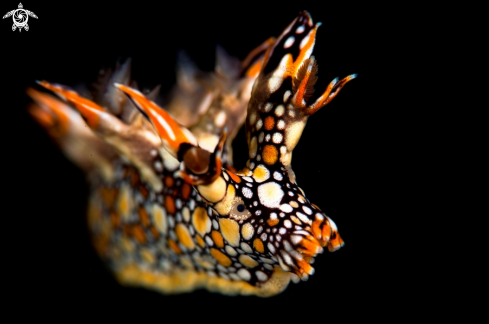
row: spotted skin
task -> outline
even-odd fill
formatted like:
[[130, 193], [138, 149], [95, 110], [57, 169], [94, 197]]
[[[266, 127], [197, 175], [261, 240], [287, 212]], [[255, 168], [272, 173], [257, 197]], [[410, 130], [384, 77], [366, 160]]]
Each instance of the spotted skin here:
[[[200, 93], [195, 82], [180, 82], [173, 100], [190, 113], [178, 113], [173, 117], [136, 89], [126, 71], [128, 64], [121, 64], [112, 77], [104, 76], [114, 84], [109, 84], [107, 94], [84, 98], [71, 89], [43, 81], [39, 83], [75, 107], [93, 132], [86, 134], [74, 126], [84, 123], [80, 117], [67, 117], [65, 104], [51, 96], [31, 89], [29, 93], [37, 103], [30, 112], [56, 139], [64, 151], [80, 135], [87, 142], [103, 143], [107, 151], [96, 146], [92, 149], [99, 157], [82, 160], [80, 155], [73, 154], [72, 159], [88, 172], [91, 189], [88, 211], [88, 222], [96, 250], [122, 284], [141, 286], [167, 293], [189, 292], [199, 287], [229, 295], [250, 294], [266, 297], [282, 292], [291, 280], [296, 283], [313, 275], [313, 259], [326, 248], [333, 252], [344, 245], [334, 222], [306, 198], [302, 189], [298, 187], [291, 165], [292, 152], [298, 142], [309, 116], [328, 103], [353, 76], [332, 83], [315, 102], [310, 102], [317, 76], [317, 64], [311, 55], [318, 26], [313, 24], [309, 14], [303, 11], [276, 39], [271, 38], [254, 50], [233, 73], [232, 66], [238, 66], [223, 54], [216, 68], [218, 75], [226, 74], [226, 86], [216, 85], [212, 95], [196, 95], [194, 103], [181, 93]], [[230, 144], [243, 121], [246, 128], [249, 158], [244, 169], [235, 171], [230, 156]], [[191, 74], [187, 62], [179, 73]], [[196, 113], [202, 115], [197, 121], [192, 116]], [[128, 99], [120, 100], [123, 93]], [[216, 79], [211, 73], [209, 80]]]

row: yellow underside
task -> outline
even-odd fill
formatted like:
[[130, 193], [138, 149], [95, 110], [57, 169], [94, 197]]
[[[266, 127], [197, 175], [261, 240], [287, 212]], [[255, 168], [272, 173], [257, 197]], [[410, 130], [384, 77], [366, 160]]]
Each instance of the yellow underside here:
[[119, 270], [115, 274], [119, 282], [124, 285], [142, 287], [160, 292], [166, 294], [182, 293], [189, 292], [201, 288], [227, 295], [255, 295], [261, 297], [269, 297], [277, 294], [283, 291], [287, 286], [290, 280], [290, 273], [282, 271], [279, 267], [275, 268], [274, 272], [269, 280], [260, 287], [256, 287], [244, 282], [231, 281], [218, 277], [212, 277], [204, 273], [200, 273], [192, 271], [184, 270], [179, 271], [172, 274], [163, 274], [141, 269], [135, 265], [131, 264]]

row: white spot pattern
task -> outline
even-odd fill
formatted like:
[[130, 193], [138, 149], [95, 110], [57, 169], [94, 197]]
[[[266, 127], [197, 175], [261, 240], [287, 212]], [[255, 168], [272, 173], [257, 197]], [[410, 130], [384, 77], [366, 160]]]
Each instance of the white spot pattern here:
[[296, 212], [297, 217], [302, 221], [305, 223], [311, 224], [312, 223], [310, 219], [305, 215], [300, 212]]
[[279, 120], [277, 123], [277, 127], [279, 130], [283, 130], [285, 128], [285, 124], [284, 120]]
[[289, 90], [287, 90], [284, 94], [283, 100], [284, 102], [285, 103], [291, 95], [291, 91]]
[[260, 271], [256, 271], [255, 273], [258, 280], [261, 281], [265, 281], [269, 278], [267, 276], [264, 272]]
[[259, 119], [256, 124], [256, 129], [259, 130], [260, 130], [263, 125], [263, 123], [262, 119]]
[[248, 253], [252, 253], [254, 251], [251, 248], [247, 243], [243, 242], [242, 241], [241, 245], [240, 245], [243, 250]]
[[285, 40], [284, 47], [285, 49], [290, 48], [293, 44], [295, 40], [295, 37], [293, 36], [289, 36], [286, 41]]
[[243, 195], [247, 198], [252, 198], [253, 194], [253, 193], [249, 188], [245, 187], [243, 187], [242, 190]]
[[237, 254], [236, 250], [229, 245], [226, 245], [225, 250], [228, 254], [232, 256], [236, 256]]
[[283, 204], [280, 206], [280, 210], [282, 210], [284, 212], [288, 213], [292, 212], [293, 208], [288, 204]]
[[273, 105], [272, 103], [266, 103], [264, 109], [265, 112], [268, 112], [272, 109]]
[[207, 242], [207, 245], [212, 246], [214, 245], [213, 240], [208, 236], [205, 237], [206, 244]]
[[270, 243], [268, 243], [267, 246], [270, 251], [270, 252], [275, 253], [275, 247]]
[[258, 187], [258, 194], [260, 202], [265, 206], [271, 208], [275, 208], [279, 206], [284, 194], [283, 190], [282, 190], [280, 185], [275, 182], [270, 182], [263, 184]]
[[281, 181], [283, 178], [282, 174], [280, 172], [276, 171], [275, 171], [273, 175], [274, 179], [278, 181]]
[[275, 110], [275, 114], [278, 118], [279, 117], [283, 115], [285, 110], [283, 105], [278, 105]]
[[154, 164], [155, 170], [159, 172], [162, 172], [163, 170], [163, 166], [161, 162], [160, 161], [156, 161]]
[[246, 281], [249, 281], [251, 279], [251, 275], [248, 270], [247, 270], [243, 268], [239, 270], [238, 269], [237, 273], [240, 278]]
[[310, 34], [304, 38], [303, 39], [300, 44], [299, 47], [301, 49], [306, 45], [309, 40], [310, 36]]
[[277, 144], [281, 143], [283, 139], [283, 135], [281, 133], [277, 132], [273, 134], [273, 136], [272, 141]]

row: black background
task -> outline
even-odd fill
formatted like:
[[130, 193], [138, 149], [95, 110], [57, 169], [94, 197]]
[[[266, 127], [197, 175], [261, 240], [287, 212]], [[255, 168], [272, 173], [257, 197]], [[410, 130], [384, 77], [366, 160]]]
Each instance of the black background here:
[[[398, 153], [404, 141], [391, 132], [402, 117], [393, 111], [394, 102], [385, 103], [380, 94], [394, 79], [388, 79], [382, 69], [394, 69], [386, 60], [398, 49], [385, 45], [391, 40], [383, 35], [394, 19], [377, 13], [376, 7], [323, 1], [290, 3], [281, 2], [265, 7], [259, 3], [229, 2], [225, 4], [201, 3], [197, 7], [190, 3], [172, 4], [163, 1], [155, 3], [141, 1], [129, 3], [69, 2], [52, 3], [23, 1], [24, 8], [33, 11], [39, 18], [29, 18], [30, 31], [11, 32], [11, 17], [0, 21], [2, 84], [2, 162], [4, 188], [1, 238], [4, 291], [11, 305], [28, 305], [31, 311], [16, 313], [20, 317], [49, 317], [66, 319], [107, 317], [121, 319], [133, 316], [161, 321], [209, 319], [231, 321], [240, 318], [253, 322], [266, 318], [279, 322], [298, 314], [301, 321], [328, 322], [335, 319], [382, 318], [395, 309], [405, 317], [406, 293], [412, 277], [396, 237], [406, 208], [396, 203], [401, 193], [397, 183], [408, 171], [397, 163], [410, 158]], [[164, 92], [175, 82], [175, 63], [177, 51], [183, 48], [203, 70], [212, 70], [214, 63], [215, 45], [219, 44], [232, 55], [243, 59], [249, 51], [271, 36], [277, 36], [304, 8], [310, 12], [315, 22], [321, 21], [314, 53], [319, 65], [320, 90], [334, 78], [358, 72], [358, 78], [350, 82], [332, 102], [310, 118], [293, 157], [293, 166], [298, 182], [311, 202], [315, 203], [335, 221], [345, 242], [344, 248], [334, 253], [327, 252], [316, 258], [315, 273], [308, 281], [290, 285], [283, 293], [273, 298], [229, 297], [201, 290], [188, 294], [165, 296], [148, 290], [120, 287], [99, 261], [89, 243], [84, 220], [87, 191], [83, 173], [70, 163], [26, 112], [29, 99], [25, 94], [26, 87], [35, 85], [35, 79], [70, 85], [94, 81], [100, 68], [114, 65], [118, 58], [133, 57], [133, 78], [145, 88], [161, 84]], [[235, 163], [238, 168], [244, 165], [245, 139], [242, 131], [235, 142]], [[2, 15], [18, 6], [16, 1], [4, 1], [0, 7]], [[411, 299], [407, 302], [415, 309], [424, 308], [424, 301]]]

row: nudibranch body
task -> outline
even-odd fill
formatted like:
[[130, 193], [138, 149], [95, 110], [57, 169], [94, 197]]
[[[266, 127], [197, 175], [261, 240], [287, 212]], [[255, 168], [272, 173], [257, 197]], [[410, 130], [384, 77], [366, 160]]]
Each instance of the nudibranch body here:
[[[305, 280], [315, 272], [311, 265], [316, 255], [323, 252], [323, 247], [333, 252], [343, 245], [334, 222], [309, 200], [298, 186], [291, 165], [291, 158], [309, 116], [331, 101], [354, 75], [330, 83], [325, 92], [312, 102], [317, 70], [316, 59], [311, 56], [319, 23], [314, 25], [308, 13], [303, 11], [276, 40], [272, 38], [257, 47], [241, 64], [218, 48], [216, 70], [204, 76], [183, 56], [180, 60], [176, 87], [172, 93], [172, 99], [164, 110], [153, 102], [159, 88], [142, 95], [129, 76], [129, 60], [103, 77], [91, 98], [85, 98], [69, 88], [43, 81], [41, 85], [57, 94], [64, 101], [33, 89], [27, 91], [35, 101], [30, 110], [35, 119], [43, 125], [69, 158], [86, 171], [91, 190], [88, 211], [88, 221], [95, 248], [121, 283], [145, 287], [167, 293], [189, 292], [199, 287], [229, 295], [242, 294], [271, 296], [283, 291], [290, 281]], [[249, 157], [246, 167], [237, 173], [233, 166], [230, 143], [243, 123], [245, 123]]]

